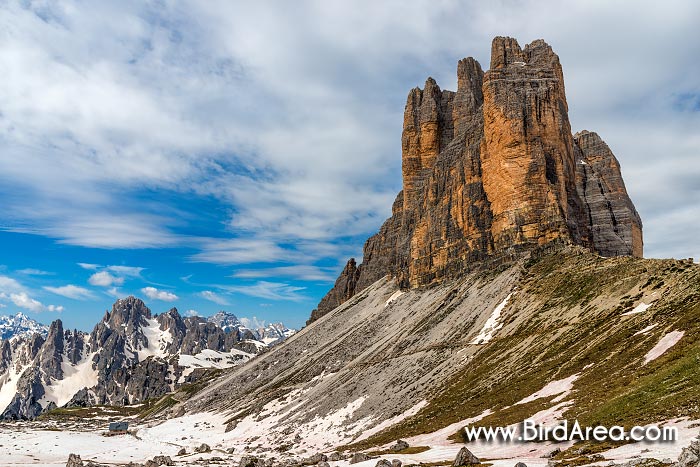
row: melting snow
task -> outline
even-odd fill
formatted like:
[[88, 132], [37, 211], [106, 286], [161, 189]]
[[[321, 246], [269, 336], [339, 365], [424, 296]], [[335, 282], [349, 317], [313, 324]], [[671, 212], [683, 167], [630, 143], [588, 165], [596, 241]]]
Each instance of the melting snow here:
[[17, 371], [15, 371], [14, 361], [5, 373], [0, 378], [0, 384], [2, 385], [0, 388], [0, 412], [4, 411], [11, 402], [15, 395], [16, 394], [18, 381], [28, 366], [23, 366]]
[[92, 360], [96, 352], [86, 356], [74, 366], [64, 355], [61, 365], [64, 375], [64, 379], [52, 381], [50, 385], [45, 385], [45, 394], [39, 402], [44, 407], [48, 401], [52, 401], [59, 407], [65, 405], [77, 392], [83, 388], [92, 388], [98, 383], [98, 370], [93, 368]]
[[385, 304], [385, 308], [387, 307], [405, 292], [402, 292], [404, 291], [398, 290], [392, 294], [386, 301]]
[[183, 371], [180, 382], [184, 382], [184, 378], [197, 368], [211, 368], [224, 369], [245, 362], [250, 359], [252, 355], [234, 348], [229, 352], [220, 352], [208, 349], [206, 349], [194, 355], [186, 355], [184, 354], [179, 356], [178, 365], [187, 369]]
[[635, 308], [630, 311], [624, 313], [620, 316], [624, 316], [636, 314], [644, 312], [650, 307], [653, 305], [653, 302], [649, 304], [645, 304], [643, 301], [642, 303], [638, 304]]
[[658, 323], [654, 323], [656, 324], [652, 324], [639, 331], [634, 334], [634, 336], [642, 334], [646, 334], [658, 325]]
[[540, 398], [550, 397], [559, 394], [557, 398], [553, 399], [553, 402], [558, 402], [564, 399], [573, 389], [573, 384], [577, 379], [581, 375], [577, 373], [566, 378], [553, 381], [544, 386], [542, 389], [516, 403], [515, 405], [528, 403]]
[[384, 421], [375, 426], [370, 429], [364, 431], [354, 442], [357, 442], [366, 439], [375, 434], [391, 426], [417, 414], [422, 408], [428, 405], [427, 400], [423, 400], [418, 403], [404, 412], [390, 419]]
[[504, 324], [499, 322], [501, 313], [507, 304], [513, 293], [510, 293], [494, 310], [484, 325], [478, 336], [475, 337], [471, 344], [484, 344], [490, 341], [494, 336], [496, 331], [500, 329]]
[[139, 361], [142, 361], [151, 356], [154, 356], [163, 358], [167, 356], [167, 352], [166, 351], [167, 345], [173, 342], [173, 336], [169, 330], [160, 330], [160, 324], [154, 319], [147, 319], [148, 326], [140, 328], [148, 341], [148, 347], [137, 351]]
[[659, 357], [678, 342], [684, 335], [684, 331], [672, 331], [661, 338], [659, 342], [645, 355], [644, 365], [654, 360]]

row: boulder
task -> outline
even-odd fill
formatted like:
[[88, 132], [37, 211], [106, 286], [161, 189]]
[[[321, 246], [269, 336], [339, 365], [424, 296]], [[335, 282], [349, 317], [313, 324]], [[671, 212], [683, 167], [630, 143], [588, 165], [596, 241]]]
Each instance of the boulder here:
[[392, 467], [392, 462], [386, 459], [380, 459], [375, 466], [376, 467]]
[[358, 452], [353, 454], [351, 458], [349, 464], [353, 464], [369, 460], [370, 459], [368, 455], [364, 453], [360, 452]]
[[402, 451], [409, 448], [409, 444], [405, 441], [403, 440], [399, 440], [392, 446], [391, 446], [390, 450], [397, 452]]
[[200, 446], [196, 447], [194, 451], [197, 453], [204, 453], [211, 452], [211, 450], [210, 446], [205, 443], [202, 443]]
[[453, 464], [453, 467], [458, 467], [472, 465], [476, 464], [480, 464], [480, 460], [472, 453], [465, 447], [462, 447], [458, 453]]
[[700, 466], [700, 441], [692, 441], [690, 445], [682, 450], [675, 467], [696, 467]]
[[80, 455], [70, 453], [66, 466], [67, 467], [83, 467], [84, 465], [83, 463]]

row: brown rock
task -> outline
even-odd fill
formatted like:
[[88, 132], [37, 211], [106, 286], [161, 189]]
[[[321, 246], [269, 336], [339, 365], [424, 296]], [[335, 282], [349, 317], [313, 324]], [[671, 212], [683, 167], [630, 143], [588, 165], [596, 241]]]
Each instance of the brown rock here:
[[409, 92], [405, 109], [402, 139], [402, 166], [403, 188], [393, 205], [392, 215], [365, 244], [362, 265], [350, 260], [333, 287], [313, 312], [309, 322], [314, 321], [384, 276], [392, 276], [401, 288], [421, 287], [455, 277], [482, 264], [484, 260], [507, 261], [540, 246], [551, 244], [574, 244], [584, 246], [602, 255], [642, 255], [642, 223], [624, 187], [618, 161], [595, 133], [583, 132], [572, 137], [562, 71], [558, 57], [544, 41], [536, 40], [522, 49], [514, 38], [496, 37], [492, 44], [491, 70], [484, 73], [476, 60], [467, 57], [458, 63], [456, 92], [441, 89], [432, 78], [428, 78], [423, 89], [415, 88]]

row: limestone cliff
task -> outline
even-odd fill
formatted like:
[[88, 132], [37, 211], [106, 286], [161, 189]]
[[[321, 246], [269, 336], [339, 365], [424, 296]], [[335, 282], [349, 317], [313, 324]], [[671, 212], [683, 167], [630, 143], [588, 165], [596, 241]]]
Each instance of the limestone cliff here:
[[432, 78], [428, 78], [423, 89], [410, 90], [405, 108], [402, 138], [402, 167], [403, 189], [394, 203], [391, 216], [365, 244], [363, 261], [359, 266], [351, 259], [333, 287], [314, 310], [309, 322], [314, 321], [385, 275], [393, 276], [402, 288], [426, 286], [459, 275], [490, 260], [504, 261], [541, 246], [556, 243], [582, 245], [603, 256], [630, 255], [641, 257], [643, 248], [641, 220], [626, 192], [617, 159], [597, 134], [585, 131], [572, 136], [561, 63], [551, 47], [539, 39], [523, 48], [512, 38], [498, 37], [493, 40], [490, 69], [484, 73], [479, 63], [472, 58], [460, 59], [457, 69], [457, 91], [442, 90]]

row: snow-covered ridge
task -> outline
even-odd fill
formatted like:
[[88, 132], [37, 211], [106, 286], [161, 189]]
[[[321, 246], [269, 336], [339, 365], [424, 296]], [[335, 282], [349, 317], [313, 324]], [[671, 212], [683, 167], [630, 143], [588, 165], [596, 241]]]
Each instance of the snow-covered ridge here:
[[30, 318], [21, 312], [14, 315], [6, 315], [0, 316], [0, 340], [17, 338], [22, 337], [29, 337], [36, 333], [46, 337], [49, 327]]
[[254, 330], [249, 329], [233, 314], [220, 312], [208, 319], [196, 316], [183, 318], [175, 308], [155, 316], [140, 299], [130, 297], [118, 300], [89, 334], [81, 331], [64, 330], [62, 322], [56, 319], [48, 328], [20, 314], [2, 320], [11, 337], [0, 341], [0, 419], [33, 418], [56, 406], [132, 404], [159, 397], [201, 377], [204, 369], [223, 369], [244, 363], [295, 333], [279, 322]]

